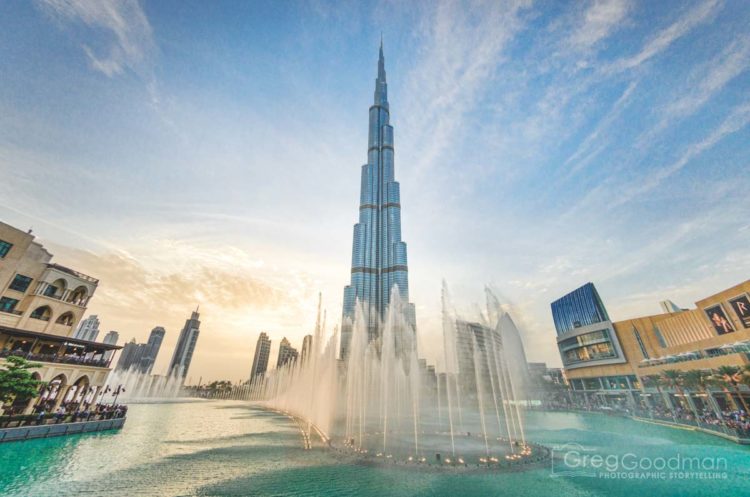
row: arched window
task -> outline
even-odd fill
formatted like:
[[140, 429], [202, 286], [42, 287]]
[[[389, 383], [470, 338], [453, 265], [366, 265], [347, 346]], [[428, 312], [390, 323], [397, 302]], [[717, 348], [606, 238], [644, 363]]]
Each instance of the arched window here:
[[50, 306], [42, 306], [37, 308], [31, 313], [30, 318], [37, 319], [45, 321], [50, 321], [52, 312]]
[[86, 299], [88, 295], [88, 289], [84, 286], [78, 286], [73, 292], [68, 300], [71, 303], [81, 306], [85, 304]]
[[68, 326], [72, 326], [74, 319], [74, 314], [71, 312], [64, 312], [56, 321], [56, 323]]
[[67, 287], [67, 283], [63, 278], [59, 278], [54, 282], [46, 287], [44, 291], [44, 296], [60, 299], [63, 295]]

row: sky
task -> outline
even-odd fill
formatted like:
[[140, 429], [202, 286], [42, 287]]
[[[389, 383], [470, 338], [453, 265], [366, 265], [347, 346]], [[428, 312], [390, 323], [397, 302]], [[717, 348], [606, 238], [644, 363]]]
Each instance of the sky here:
[[502, 298], [521, 329], [528, 359], [560, 365], [549, 303], [590, 280], [595, 283], [613, 320], [658, 313], [660, 300], [669, 299], [684, 307], [750, 277], [750, 243], [750, 10], [744, 1], [588, 1], [262, 2], [13, 0], [0, 5], [0, 220], [24, 230], [29, 228], [55, 256], [54, 261], [101, 279], [88, 313], [99, 314], [105, 332], [117, 329], [122, 341], [144, 341], [154, 325], [168, 331], [155, 371], [165, 371], [184, 320], [200, 304], [201, 331], [189, 381], [247, 378], [258, 334], [265, 330], [273, 340], [272, 363], [282, 336], [297, 346], [314, 327], [318, 293], [322, 292], [329, 334], [340, 319], [343, 288], [349, 281], [353, 224], [357, 221], [361, 165], [366, 161], [368, 107], [372, 103], [378, 48], [382, 32], [396, 145], [395, 169], [402, 193], [402, 233], [409, 250], [410, 296], [416, 307], [420, 353], [440, 366], [440, 287], [444, 278], [461, 313], [472, 319], [488, 285]]

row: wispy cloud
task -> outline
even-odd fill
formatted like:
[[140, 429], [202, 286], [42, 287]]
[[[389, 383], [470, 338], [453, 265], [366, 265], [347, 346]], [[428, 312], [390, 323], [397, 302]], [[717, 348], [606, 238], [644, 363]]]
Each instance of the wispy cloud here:
[[89, 60], [92, 67], [109, 77], [121, 74], [126, 68], [140, 73], [151, 57], [154, 46], [151, 26], [138, 0], [99, 0], [95, 1], [77, 0], [36, 0], [37, 5], [60, 22], [78, 22], [83, 23], [93, 30], [107, 33], [109, 40], [94, 48], [89, 42], [82, 43], [82, 48]]
[[420, 151], [414, 154], [416, 171], [423, 171], [435, 164], [436, 160], [460, 135], [465, 116], [474, 107], [501, 60], [504, 47], [521, 28], [523, 23], [519, 15], [522, 9], [530, 5], [529, 1], [476, 3], [469, 8], [456, 2], [443, 1], [427, 14], [418, 35], [421, 55], [419, 64], [408, 75], [406, 88], [407, 94], [404, 100], [408, 106], [402, 126], [410, 136], [410, 142], [420, 144]]
[[701, 141], [689, 145], [677, 160], [661, 168], [652, 171], [629, 188], [624, 189], [610, 202], [610, 207], [621, 205], [656, 188], [665, 180], [682, 169], [692, 160], [714, 146], [726, 136], [736, 132], [750, 123], [750, 102], [746, 102], [733, 109], [727, 117]]
[[[620, 116], [627, 105], [632, 95], [638, 84], [638, 81], [633, 81], [626, 88], [621, 95], [615, 102], [610, 110], [599, 122], [594, 129], [581, 143], [576, 150], [564, 163], [565, 167], [571, 165], [566, 177], [570, 177], [586, 166], [596, 156], [603, 151], [609, 141], [606, 137], [603, 138], [604, 134]], [[596, 144], [602, 141], [605, 143]]]
[[659, 133], [667, 128], [676, 121], [692, 115], [717, 94], [730, 82], [750, 67], [750, 36], [742, 36], [724, 48], [718, 56], [705, 63], [701, 64], [693, 70], [691, 76], [687, 78], [686, 88], [682, 91], [675, 92], [678, 97], [658, 108], [659, 121], [646, 133], [637, 140], [638, 147], [643, 149]]
[[603, 67], [602, 72], [608, 74], [618, 73], [638, 66], [664, 51], [677, 40], [681, 38], [701, 24], [710, 20], [722, 6], [721, 0], [708, 0], [689, 10], [670, 26], [658, 32], [646, 42], [637, 54], [619, 59]]
[[631, 8], [630, 0], [592, 0], [586, 9], [580, 22], [568, 39], [568, 44], [575, 49], [584, 50], [592, 47], [608, 37], [622, 26]]

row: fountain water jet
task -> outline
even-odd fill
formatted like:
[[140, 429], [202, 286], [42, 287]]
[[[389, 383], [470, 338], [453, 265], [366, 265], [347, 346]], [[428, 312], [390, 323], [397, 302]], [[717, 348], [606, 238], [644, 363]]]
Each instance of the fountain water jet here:
[[[347, 358], [336, 358], [338, 332], [336, 328], [326, 343], [325, 318], [321, 321], [320, 302], [310, 357], [272, 371], [249, 386], [247, 397], [303, 420], [307, 430], [306, 439], [319, 432], [324, 439], [359, 456], [390, 463], [397, 460], [417, 464], [429, 464], [427, 456], [434, 454], [439, 465], [455, 465], [477, 460], [485, 466], [501, 461], [517, 461], [540, 455], [526, 440], [521, 403], [524, 391], [526, 364], [518, 329], [490, 290], [486, 290], [486, 311], [480, 313], [480, 322], [469, 322], [459, 317], [451, 305], [448, 289], [444, 284], [442, 294], [443, 370], [428, 374], [425, 362], [418, 359], [416, 335], [398, 291], [394, 289], [386, 315], [371, 316], [373, 309], [361, 302], [356, 302], [354, 318], [347, 326], [352, 332]], [[488, 423], [487, 415], [494, 411], [496, 422]], [[439, 454], [450, 450], [451, 458], [441, 459]], [[377, 322], [377, 333], [373, 333], [370, 325]]]

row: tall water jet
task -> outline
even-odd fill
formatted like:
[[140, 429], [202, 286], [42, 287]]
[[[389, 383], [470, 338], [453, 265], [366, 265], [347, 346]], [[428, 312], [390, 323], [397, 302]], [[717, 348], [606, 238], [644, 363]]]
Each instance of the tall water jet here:
[[[377, 332], [372, 335], [372, 308], [357, 301], [353, 319], [348, 323], [349, 341], [346, 358], [336, 358], [338, 336], [336, 332], [322, 345], [325, 335], [319, 309], [310, 357], [271, 371], [260, 381], [250, 385], [249, 396], [271, 407], [303, 419], [309, 439], [314, 432], [325, 433], [324, 439], [334, 444], [338, 441], [358, 455], [388, 461], [403, 458], [408, 462], [429, 464], [427, 456], [434, 452], [434, 464], [464, 464], [468, 457], [490, 466], [502, 459], [511, 463], [530, 456], [533, 452], [525, 437], [522, 402], [526, 365], [520, 336], [513, 321], [490, 291], [486, 290], [486, 309], [479, 313], [479, 322], [468, 321], [456, 314], [445, 284], [442, 293], [442, 368], [428, 375], [424, 360], [419, 359], [414, 330], [410, 325], [408, 309], [395, 289], [385, 318], [377, 320]], [[489, 413], [494, 413], [494, 422], [488, 422]], [[440, 455], [449, 452], [450, 457], [443, 460]]]

